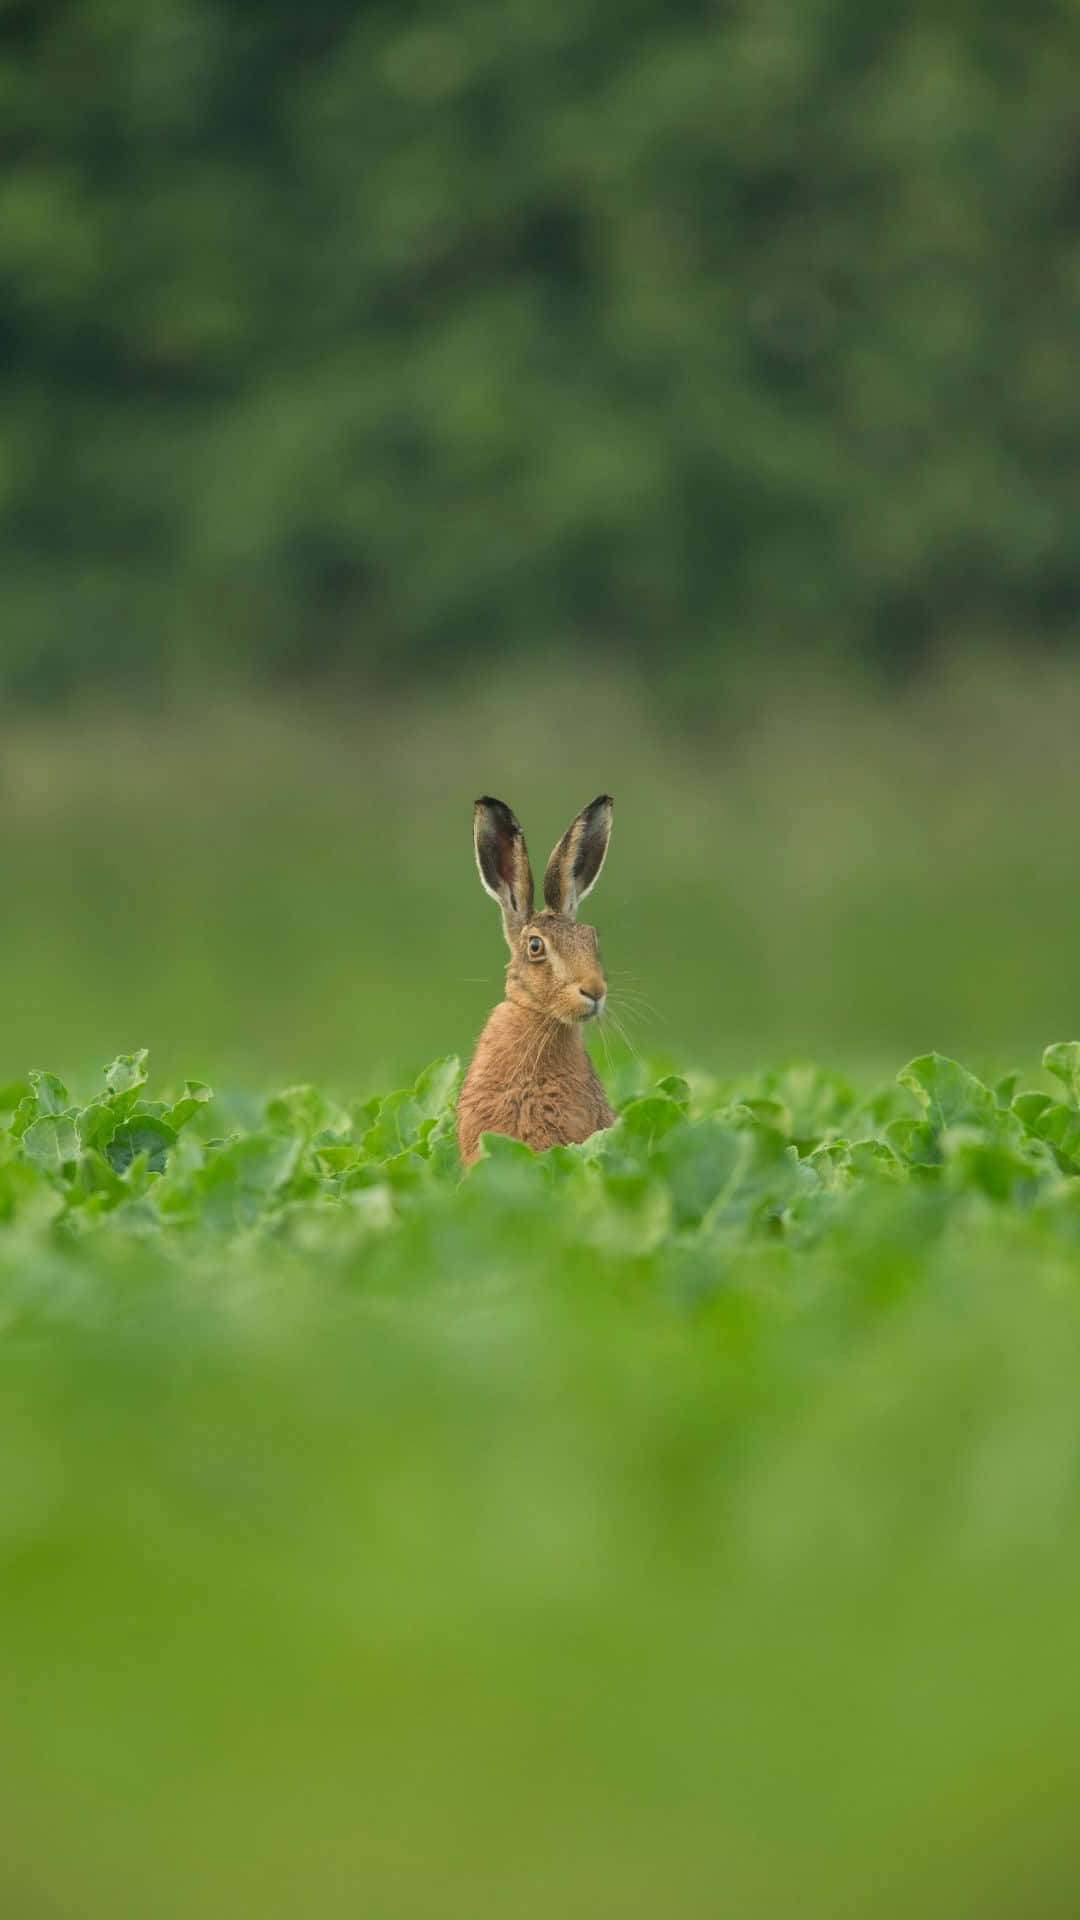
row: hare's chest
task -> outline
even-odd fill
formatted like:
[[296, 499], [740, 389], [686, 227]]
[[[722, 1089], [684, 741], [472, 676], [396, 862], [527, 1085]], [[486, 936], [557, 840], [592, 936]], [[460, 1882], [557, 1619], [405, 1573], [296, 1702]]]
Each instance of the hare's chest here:
[[568, 1109], [568, 1088], [556, 1079], [549, 1079], [518, 1089], [513, 1097], [516, 1108], [516, 1130], [519, 1137], [538, 1149], [572, 1137], [568, 1130], [573, 1121]]
[[587, 1138], [598, 1124], [588, 1070], [556, 1071], [538, 1074], [534, 1080], [516, 1088], [518, 1136], [538, 1150], [554, 1144], [575, 1142]]
[[550, 1035], [539, 1031], [529, 1045], [501, 1045], [500, 1026], [508, 1017], [499, 1010], [481, 1039], [463, 1086], [458, 1108], [459, 1136], [463, 1160], [474, 1159], [482, 1132], [501, 1132], [521, 1140], [538, 1152], [550, 1146], [581, 1141], [612, 1119], [601, 1088], [578, 1035], [573, 1035], [555, 1052]]

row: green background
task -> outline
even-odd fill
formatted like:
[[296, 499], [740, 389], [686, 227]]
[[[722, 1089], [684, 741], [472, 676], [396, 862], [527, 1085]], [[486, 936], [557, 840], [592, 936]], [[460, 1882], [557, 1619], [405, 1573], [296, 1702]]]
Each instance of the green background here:
[[366, 1091], [472, 1040], [500, 978], [499, 930], [470, 870], [469, 817], [476, 792], [504, 795], [522, 817], [539, 861], [574, 810], [603, 788], [618, 800], [614, 852], [594, 909], [634, 1044], [726, 1065], [793, 1052], [876, 1064], [936, 1045], [981, 1063], [1068, 1031], [1080, 952], [1073, 872], [1080, 408], [1073, 361], [1080, 306], [1076, 10], [1070, 5], [701, 4], [284, 4], [284, 0], [23, 0], [0, 15], [0, 832], [2, 1068], [94, 1069], [120, 1047], [150, 1044], [158, 1069], [269, 1080], [315, 1074]]
[[317, 1074], [352, 1093], [469, 1046], [500, 979], [499, 929], [471, 874], [468, 819], [476, 792], [501, 794], [521, 815], [539, 861], [574, 810], [604, 788], [617, 796], [615, 852], [594, 903], [620, 1015], [637, 1047], [727, 1066], [793, 1052], [877, 1065], [935, 1046], [993, 1066], [1069, 1030], [1080, 952], [1073, 869], [1080, 402], [1073, 364], [1080, 309], [1076, 10], [1068, 4], [869, 7], [860, 0], [778, 0], [776, 6], [477, 4], [352, 7], [329, 0], [21, 0], [0, 15], [0, 809], [2, 1066], [94, 1070], [120, 1047], [149, 1044], [159, 1070], [269, 1081]]
[[[1034, 1085], [1042, 1046], [1078, 1031], [1080, 58], [1074, 0], [773, 0], [393, 0], [8, 0], [0, 6], [0, 1087], [44, 1066], [88, 1100], [114, 1054], [148, 1045], [156, 1094], [192, 1075], [220, 1089], [205, 1131], [258, 1124], [265, 1089], [314, 1080], [346, 1103], [402, 1085], [435, 1055], [466, 1054], [499, 988], [505, 949], [469, 844], [473, 796], [495, 792], [520, 813], [537, 868], [573, 813], [600, 790], [616, 796], [613, 850], [589, 908], [609, 971], [611, 1012], [590, 1044], [621, 1088], [671, 1066], [758, 1086], [750, 1069], [791, 1056], [839, 1065], [866, 1091], [931, 1048]], [[242, 1181], [216, 1198], [230, 1229], [156, 1218], [133, 1185], [102, 1220], [88, 1191], [62, 1231], [15, 1135], [0, 1144], [0, 1899], [13, 1920], [103, 1916], [702, 1914], [1074, 1914], [1078, 1543], [1076, 1182], [1069, 1167], [1046, 1204], [950, 1173], [981, 1150], [958, 1126], [907, 1191], [838, 1189], [820, 1240], [796, 1245], [778, 1215], [648, 1247], [649, 1172], [590, 1178], [572, 1214], [542, 1167], [508, 1158], [428, 1187], [407, 1152], [354, 1215], [316, 1187], [263, 1216]]]
[[[483, 791], [503, 795], [521, 815], [537, 870], [573, 812], [600, 790], [617, 797], [611, 855], [586, 911], [599, 929], [614, 1015], [638, 1052], [726, 1071], [792, 1054], [880, 1073], [933, 1046], [992, 1072], [1034, 1059], [1048, 1036], [1073, 1030], [1080, 963], [1080, 901], [1075, 884], [1080, 692], [1064, 663], [970, 660], [883, 701], [864, 686], [787, 676], [701, 711], [693, 726], [663, 723], [645, 678], [535, 658], [472, 683], [355, 703], [251, 698], [137, 714], [104, 702], [57, 713], [10, 713], [0, 727], [0, 860], [6, 901], [0, 955], [1, 1077], [37, 1064], [88, 1080], [118, 1046], [149, 1045], [157, 1073], [263, 1086], [319, 1078], [343, 1097], [385, 1090], [442, 1052], [466, 1054], [500, 988], [506, 953], [496, 908], [481, 890], [471, 851], [472, 798]], [[627, 1056], [627, 1038], [607, 1019], [593, 1043], [600, 1066]]]
[[543, 644], [646, 661], [696, 701], [715, 658], [825, 654], [900, 671], [965, 639], [1074, 644], [1080, 593], [1076, 524], [1080, 410], [1074, 364], [1080, 301], [1076, 115], [1080, 62], [1072, 0], [953, 0], [895, 8], [858, 0], [712, 5], [709, 0], [460, 0], [357, 7], [338, 0], [10, 0], [0, 16], [0, 304], [3, 320], [0, 384], [0, 686], [38, 693], [136, 676], [152, 688], [228, 672], [390, 678]]

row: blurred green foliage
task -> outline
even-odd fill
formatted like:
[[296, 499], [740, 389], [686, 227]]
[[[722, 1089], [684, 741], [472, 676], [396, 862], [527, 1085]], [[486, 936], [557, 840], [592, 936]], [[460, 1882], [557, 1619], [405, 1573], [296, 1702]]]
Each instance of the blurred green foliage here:
[[1080, 307], [1080, 65], [1071, 0], [884, 6], [861, 0], [591, 0], [461, 0], [358, 7], [328, 0], [8, 0], [0, 25], [0, 687], [47, 694], [74, 682], [348, 668], [381, 675], [544, 639], [658, 662], [691, 686], [704, 653], [807, 648], [907, 663], [946, 637], [1069, 636], [1080, 604], [1080, 392], [1074, 366]]
[[[818, 1070], [748, 1076], [717, 1090], [687, 1060], [687, 1080], [625, 1080], [621, 1122], [590, 1145], [539, 1156], [503, 1140], [461, 1181], [451, 1160], [453, 1075], [442, 1062], [411, 1091], [347, 1113], [310, 1086], [276, 1096], [240, 1124], [190, 1090], [157, 1112], [140, 1054], [118, 1059], [88, 1107], [47, 1076], [0, 1093], [0, 1907], [19, 1920], [232, 1920], [238, 1915], [490, 1920], [739, 1914], [749, 1920], [945, 1920], [1073, 1914], [1080, 1892], [1074, 1833], [1080, 1738], [1080, 1493], [1077, 1402], [1080, 1081], [1077, 1045], [1050, 1050], [1056, 1097], [980, 1085], [952, 1062], [924, 1058], [876, 1097]], [[170, 1127], [165, 1174], [126, 1152], [132, 1127]], [[74, 1144], [49, 1157], [66, 1113]]]
[[1080, 814], [1080, 686], [1066, 664], [988, 669], [932, 677], [885, 704], [849, 684], [785, 678], [670, 726], [658, 720], [652, 682], [564, 663], [509, 665], [467, 686], [394, 700], [209, 703], [160, 715], [100, 705], [0, 720], [1, 1081], [36, 1064], [77, 1080], [137, 1036], [164, 1074], [265, 1086], [316, 1077], [346, 1099], [379, 1091], [441, 1053], [466, 1054], [502, 987], [506, 950], [498, 914], [477, 880], [470, 839], [473, 796], [494, 791], [517, 810], [538, 869], [574, 811], [599, 790], [616, 795], [613, 849], [586, 913], [599, 932], [612, 1009], [590, 1041], [599, 1066], [627, 1057], [616, 1018], [639, 1051], [688, 1059], [723, 1074], [768, 1058], [809, 1055], [868, 1072], [936, 1047], [994, 1075], [1030, 1057], [1048, 1033], [1075, 1030], [1080, 956], [1075, 823]]

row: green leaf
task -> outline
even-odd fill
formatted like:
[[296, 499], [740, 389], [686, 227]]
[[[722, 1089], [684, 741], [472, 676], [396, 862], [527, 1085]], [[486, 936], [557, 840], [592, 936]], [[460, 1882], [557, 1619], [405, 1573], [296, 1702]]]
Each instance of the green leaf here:
[[12, 1120], [11, 1131], [16, 1137], [22, 1137], [37, 1118], [70, 1110], [71, 1100], [67, 1087], [53, 1074], [32, 1069], [28, 1075], [29, 1089], [19, 1103]]
[[84, 1148], [102, 1150], [108, 1146], [122, 1120], [114, 1104], [107, 1098], [92, 1103], [80, 1111], [77, 1124], [81, 1143]]
[[409, 1148], [391, 1157], [384, 1162], [380, 1171], [383, 1178], [395, 1194], [408, 1193], [429, 1186], [432, 1178], [430, 1165], [427, 1158]]
[[362, 1102], [358, 1101], [352, 1103], [349, 1110], [353, 1136], [359, 1142], [375, 1123], [382, 1103], [380, 1097], [374, 1097]]
[[861, 1140], [851, 1144], [850, 1155], [852, 1170], [857, 1174], [870, 1176], [883, 1174], [890, 1178], [903, 1177], [904, 1171], [902, 1163], [889, 1144], [883, 1141], [871, 1140]]
[[105, 1149], [110, 1164], [116, 1172], [123, 1173], [129, 1169], [138, 1156], [145, 1154], [149, 1172], [164, 1172], [169, 1148], [175, 1144], [177, 1137], [175, 1130], [162, 1119], [137, 1107], [117, 1128]]
[[1054, 1102], [1041, 1095], [1021, 1096], [1025, 1103], [1024, 1124], [1030, 1134], [1052, 1146], [1060, 1163], [1069, 1171], [1080, 1170], [1080, 1111], [1065, 1102]]
[[1048, 1108], [1041, 1117], [1038, 1131], [1041, 1137], [1055, 1147], [1061, 1156], [1071, 1162], [1073, 1167], [1080, 1167], [1080, 1111], [1066, 1103], [1059, 1103]]
[[952, 1059], [935, 1053], [915, 1058], [897, 1075], [898, 1083], [912, 1091], [926, 1112], [930, 1124], [939, 1131], [957, 1125], [992, 1126], [1000, 1111], [992, 1093], [973, 1075]]
[[960, 1143], [948, 1157], [950, 1185], [962, 1187], [970, 1186], [978, 1189], [995, 1201], [1020, 1204], [1034, 1197], [1039, 1185], [1039, 1168], [1032, 1162], [1003, 1144], [979, 1140], [968, 1140]]
[[[697, 1122], [684, 1121], [667, 1132], [656, 1147], [648, 1166], [651, 1173], [667, 1182], [675, 1227], [697, 1224], [724, 1190], [729, 1188], [736, 1169], [748, 1166], [756, 1149], [746, 1144], [755, 1137], [751, 1130], [733, 1128], [721, 1114], [712, 1114]], [[766, 1136], [759, 1133], [759, 1138], [770, 1138], [770, 1158], [775, 1165], [782, 1159], [783, 1141], [779, 1135]]]
[[669, 1074], [657, 1082], [658, 1090], [672, 1100], [685, 1111], [689, 1103], [690, 1095], [690, 1089], [688, 1081], [680, 1075]]
[[479, 1141], [479, 1151], [482, 1158], [495, 1163], [534, 1163], [537, 1157], [533, 1149], [523, 1142], [506, 1135], [495, 1132], [482, 1132]]
[[704, 1238], [729, 1240], [752, 1228], [759, 1229], [771, 1223], [776, 1230], [782, 1212], [797, 1190], [800, 1164], [794, 1148], [786, 1146], [781, 1135], [771, 1128], [751, 1127], [734, 1130], [727, 1136], [731, 1146], [725, 1155], [722, 1181], [704, 1216], [700, 1231]]
[[942, 1156], [935, 1129], [927, 1122], [908, 1118], [891, 1121], [884, 1130], [886, 1142], [902, 1162], [910, 1166], [936, 1166], [940, 1164]]
[[172, 1170], [163, 1184], [157, 1203], [166, 1217], [187, 1217], [211, 1229], [224, 1232], [251, 1227], [276, 1206], [296, 1168], [302, 1149], [301, 1142], [270, 1131], [255, 1131], [221, 1143], [208, 1143], [204, 1163], [177, 1179]]
[[445, 1056], [430, 1064], [420, 1075], [413, 1090], [413, 1097], [419, 1119], [437, 1117], [452, 1103], [461, 1071], [459, 1059], [455, 1056]]
[[614, 1128], [609, 1131], [608, 1141], [615, 1146], [647, 1151], [670, 1130], [680, 1124], [683, 1117], [680, 1105], [665, 1095], [649, 1095], [630, 1102], [623, 1110]]
[[415, 1136], [413, 1125], [412, 1095], [410, 1090], [399, 1090], [385, 1097], [379, 1104], [378, 1116], [373, 1125], [364, 1133], [361, 1143], [364, 1152], [371, 1158], [382, 1161], [402, 1150]]
[[1033, 1091], [1016, 1095], [1012, 1103], [1012, 1110], [1030, 1130], [1036, 1130], [1039, 1117], [1053, 1104], [1051, 1096], [1041, 1091]]
[[444, 1132], [437, 1125], [427, 1141], [427, 1153], [435, 1179], [455, 1179], [459, 1177], [462, 1169], [455, 1129], [451, 1127]]
[[75, 1185], [82, 1194], [95, 1197], [99, 1210], [106, 1210], [129, 1198], [130, 1188], [115, 1171], [106, 1155], [95, 1149], [88, 1149], [81, 1154], [75, 1176]]
[[1042, 1062], [1044, 1069], [1064, 1083], [1074, 1105], [1080, 1105], [1080, 1040], [1050, 1044], [1043, 1053]]
[[60, 1113], [48, 1113], [33, 1123], [22, 1136], [22, 1152], [30, 1163], [46, 1171], [60, 1173], [78, 1160], [80, 1149], [76, 1110]]
[[359, 1157], [359, 1151], [355, 1145], [345, 1143], [335, 1144], [317, 1145], [316, 1152], [318, 1163], [330, 1173], [338, 1174], [356, 1165]]
[[163, 1116], [168, 1125], [178, 1132], [203, 1107], [213, 1099], [213, 1090], [207, 1085], [199, 1081], [189, 1080], [185, 1082], [183, 1095], [174, 1103], [166, 1108]]
[[803, 1165], [814, 1172], [827, 1192], [844, 1192], [850, 1188], [852, 1179], [852, 1152], [851, 1143], [845, 1139], [819, 1146], [807, 1157]]
[[136, 1090], [146, 1082], [148, 1075], [147, 1065], [148, 1049], [142, 1048], [133, 1053], [118, 1056], [106, 1070], [106, 1088], [111, 1095], [123, 1095]]
[[460, 1063], [456, 1057], [450, 1056], [432, 1063], [419, 1077], [412, 1089], [398, 1091], [387, 1096], [380, 1104], [375, 1122], [362, 1136], [364, 1152], [374, 1159], [385, 1160], [408, 1148], [424, 1143], [438, 1119], [448, 1112], [460, 1073]]

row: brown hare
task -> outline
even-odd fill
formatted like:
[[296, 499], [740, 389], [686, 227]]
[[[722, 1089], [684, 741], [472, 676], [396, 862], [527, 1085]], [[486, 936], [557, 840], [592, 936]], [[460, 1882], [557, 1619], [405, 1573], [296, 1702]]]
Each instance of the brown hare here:
[[601, 872], [610, 837], [613, 801], [603, 794], [578, 814], [551, 854], [543, 880], [545, 907], [533, 913], [533, 879], [522, 830], [513, 812], [500, 800], [485, 796], [474, 804], [474, 841], [477, 864], [484, 887], [500, 905], [511, 958], [507, 968], [506, 996], [493, 1010], [479, 1038], [458, 1099], [458, 1140], [465, 1165], [477, 1159], [480, 1136], [485, 1130], [510, 1135], [539, 1150], [557, 1143], [581, 1142], [615, 1118], [583, 1042], [583, 1023], [602, 1012], [607, 991], [594, 928], [576, 923], [577, 908]]

